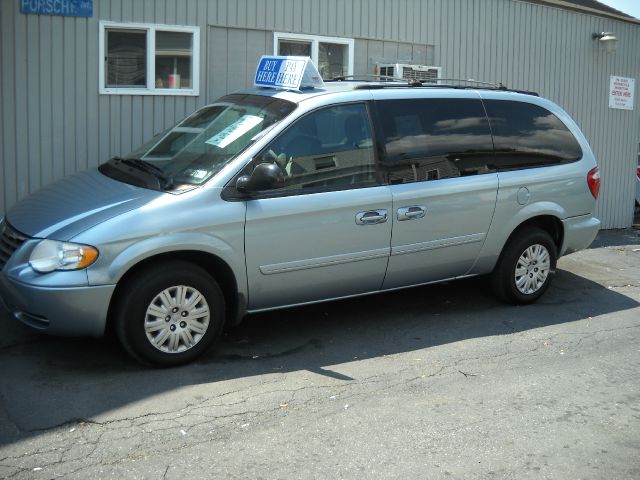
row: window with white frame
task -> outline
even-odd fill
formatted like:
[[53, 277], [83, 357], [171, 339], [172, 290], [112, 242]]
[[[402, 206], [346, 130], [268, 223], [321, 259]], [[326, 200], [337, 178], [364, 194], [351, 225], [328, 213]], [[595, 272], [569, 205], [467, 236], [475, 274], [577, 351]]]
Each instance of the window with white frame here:
[[100, 22], [100, 39], [99, 44], [100, 54], [99, 91], [103, 94], [198, 95], [199, 91], [199, 27], [124, 23]]
[[324, 80], [349, 75], [353, 75], [354, 43], [353, 39], [338, 37], [326, 37], [300, 34], [280, 33], [275, 32], [274, 37], [274, 54], [285, 56], [307, 56], [311, 58]]

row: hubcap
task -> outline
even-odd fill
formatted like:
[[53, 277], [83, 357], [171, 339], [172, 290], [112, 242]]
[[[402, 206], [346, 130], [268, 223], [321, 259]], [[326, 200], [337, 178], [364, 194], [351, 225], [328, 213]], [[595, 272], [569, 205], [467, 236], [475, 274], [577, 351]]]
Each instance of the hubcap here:
[[545, 283], [548, 277], [550, 270], [550, 256], [548, 250], [542, 245], [536, 244], [529, 247], [522, 253], [517, 262], [515, 270], [515, 284], [519, 291], [524, 294], [532, 294], [538, 291]]
[[144, 326], [148, 340], [155, 348], [165, 353], [178, 353], [188, 350], [200, 342], [208, 329], [210, 318], [209, 306], [204, 297], [196, 288], [180, 285], [167, 288], [158, 294], [150, 303], [146, 312]]

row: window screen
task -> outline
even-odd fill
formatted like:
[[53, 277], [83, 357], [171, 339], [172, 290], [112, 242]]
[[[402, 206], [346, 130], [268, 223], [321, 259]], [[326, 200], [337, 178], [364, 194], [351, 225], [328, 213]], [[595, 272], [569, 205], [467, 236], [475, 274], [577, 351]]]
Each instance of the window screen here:
[[146, 40], [147, 32], [144, 30], [122, 30], [115, 29], [106, 31], [106, 87], [125, 87], [146, 86]]
[[280, 40], [278, 44], [278, 50], [277, 54], [284, 56], [306, 56], [311, 57], [312, 49], [312, 45], [310, 41], [281, 40]]
[[329, 79], [347, 75], [348, 73], [348, 45], [319, 42], [318, 63], [318, 69], [323, 79]]
[[383, 167], [390, 183], [398, 183], [433, 180], [485, 173], [489, 172], [488, 162], [492, 161], [493, 152], [489, 125], [480, 100], [468, 99], [412, 99], [410, 100], [385, 100], [376, 102], [378, 121], [381, 126], [379, 137], [383, 139], [385, 153], [383, 163]]
[[541, 166], [553, 164], [567, 163], [579, 160], [582, 156], [582, 149], [571, 132], [567, 128], [554, 114], [539, 106], [527, 103], [510, 101], [494, 100], [486, 100], [485, 104], [492, 128], [495, 147], [495, 166], [500, 170]]

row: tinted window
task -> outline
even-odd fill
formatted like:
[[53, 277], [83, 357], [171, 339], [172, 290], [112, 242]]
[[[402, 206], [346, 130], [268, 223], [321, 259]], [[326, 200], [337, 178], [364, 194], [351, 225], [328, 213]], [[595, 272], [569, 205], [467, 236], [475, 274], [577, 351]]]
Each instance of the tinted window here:
[[384, 145], [385, 155], [382, 163], [390, 183], [398, 183], [441, 179], [490, 172], [487, 163], [492, 161], [493, 152], [489, 126], [481, 101], [470, 99], [413, 99], [409, 100], [386, 100], [376, 102], [378, 114], [378, 123], [382, 126], [379, 135]]
[[299, 190], [312, 191], [351, 188], [370, 185], [376, 182], [375, 158], [367, 108], [361, 103], [324, 108], [306, 115], [287, 130], [259, 156], [258, 162], [275, 162], [281, 167], [285, 175], [285, 186], [277, 192]]
[[523, 168], [572, 162], [582, 158], [582, 152], [578, 143], [570, 131], [554, 114], [539, 106], [525, 103], [511, 101], [487, 100], [485, 104], [492, 128], [495, 147], [495, 162], [498, 169], [504, 169]]

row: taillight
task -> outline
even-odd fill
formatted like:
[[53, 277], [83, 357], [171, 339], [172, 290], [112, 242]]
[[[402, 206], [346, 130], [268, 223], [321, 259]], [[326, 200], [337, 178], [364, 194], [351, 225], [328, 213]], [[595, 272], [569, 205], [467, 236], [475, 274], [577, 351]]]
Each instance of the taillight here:
[[599, 194], [600, 184], [601, 183], [600, 178], [600, 171], [598, 166], [590, 170], [587, 176], [587, 183], [590, 191], [594, 198], [597, 199]]
[[638, 166], [637, 169], [636, 174], [639, 180], [640, 178], [640, 166]]

